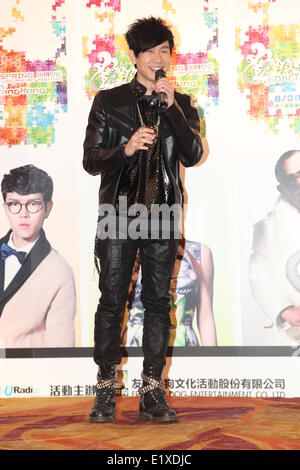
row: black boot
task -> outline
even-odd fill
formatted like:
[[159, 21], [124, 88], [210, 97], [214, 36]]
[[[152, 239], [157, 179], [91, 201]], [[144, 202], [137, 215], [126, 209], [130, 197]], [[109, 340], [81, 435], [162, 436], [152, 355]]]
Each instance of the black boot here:
[[97, 389], [94, 404], [90, 412], [88, 421], [93, 423], [112, 422], [114, 419], [116, 412], [116, 401], [117, 375], [115, 366], [112, 365], [107, 367], [101, 366], [99, 369], [97, 376]]
[[176, 411], [168, 406], [165, 396], [165, 391], [162, 383], [161, 376], [157, 376], [153, 375], [153, 370], [150, 366], [150, 372], [148, 376], [142, 373], [143, 385], [139, 390], [140, 397], [139, 414], [140, 419], [149, 420], [155, 422], [176, 422], [177, 420]]

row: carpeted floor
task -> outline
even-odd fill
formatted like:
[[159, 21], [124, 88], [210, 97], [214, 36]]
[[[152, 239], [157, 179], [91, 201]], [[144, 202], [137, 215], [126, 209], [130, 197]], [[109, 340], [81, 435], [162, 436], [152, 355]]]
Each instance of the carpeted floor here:
[[300, 398], [289, 399], [213, 398], [185, 397], [169, 399], [170, 405], [176, 408], [179, 419], [178, 423], [154, 425], [148, 422], [138, 421], [138, 398], [118, 397], [118, 410], [115, 422], [107, 424], [91, 424], [86, 421], [93, 398], [52, 398], [0, 399], [0, 449], [43, 449], [138, 450], [214, 450], [225, 449], [262, 450], [275, 449], [279, 450], [290, 449], [300, 450]]

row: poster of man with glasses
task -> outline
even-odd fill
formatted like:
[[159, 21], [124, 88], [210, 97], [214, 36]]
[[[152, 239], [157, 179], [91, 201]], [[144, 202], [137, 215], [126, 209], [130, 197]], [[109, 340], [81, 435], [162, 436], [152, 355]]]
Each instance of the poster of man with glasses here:
[[4, 176], [1, 183], [1, 190], [4, 202], [4, 209], [11, 229], [0, 241], [0, 345], [4, 348], [73, 347], [75, 342], [74, 336], [74, 319], [76, 311], [76, 300], [73, 270], [62, 256], [55, 250], [51, 246], [47, 239], [43, 226], [45, 220], [50, 215], [52, 208], [53, 181], [51, 177], [44, 171], [32, 165], [27, 165], [12, 169]]

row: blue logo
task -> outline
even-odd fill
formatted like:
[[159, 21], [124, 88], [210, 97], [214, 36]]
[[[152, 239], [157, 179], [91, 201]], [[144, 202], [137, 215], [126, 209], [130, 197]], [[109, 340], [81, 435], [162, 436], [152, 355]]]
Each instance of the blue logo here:
[[7, 397], [24, 394], [25, 395], [34, 395], [32, 394], [38, 395], [39, 393], [39, 388], [35, 387], [34, 388], [30, 386], [26, 388], [18, 386], [8, 385], [3, 389], [4, 396]]
[[6, 386], [4, 390], [4, 395], [8, 397], [12, 395], [13, 393], [14, 388], [11, 384], [11, 386]]

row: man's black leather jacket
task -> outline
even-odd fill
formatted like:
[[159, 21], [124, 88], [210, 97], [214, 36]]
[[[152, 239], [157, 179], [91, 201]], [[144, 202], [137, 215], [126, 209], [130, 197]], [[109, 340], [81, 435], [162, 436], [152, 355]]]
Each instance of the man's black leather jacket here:
[[[118, 192], [118, 187], [123, 169], [128, 165], [133, 164], [137, 156], [127, 157], [124, 152], [124, 144], [126, 144], [137, 129], [137, 118], [136, 103], [146, 91], [145, 87], [134, 78], [129, 84], [125, 84], [110, 90], [101, 90], [95, 97], [89, 116], [84, 145], [83, 165], [85, 170], [92, 175], [97, 175], [101, 173], [101, 183], [99, 193], [99, 204], [108, 203], [115, 205]], [[164, 150], [166, 169], [174, 189], [175, 203], [182, 204], [182, 188], [179, 176], [179, 160], [186, 168], [195, 165], [201, 158], [203, 151], [200, 135], [200, 124], [197, 110], [191, 105], [189, 96], [175, 92], [175, 100], [174, 104], [161, 113], [161, 139]]]

